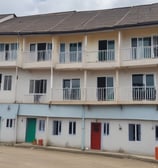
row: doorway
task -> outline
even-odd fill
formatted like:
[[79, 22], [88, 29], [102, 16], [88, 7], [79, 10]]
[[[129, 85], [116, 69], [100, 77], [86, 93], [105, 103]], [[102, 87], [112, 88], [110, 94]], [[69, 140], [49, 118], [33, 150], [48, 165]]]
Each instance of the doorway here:
[[95, 149], [100, 150], [101, 148], [101, 123], [91, 123], [91, 149]]
[[26, 128], [26, 134], [25, 141], [28, 142], [33, 142], [35, 140], [36, 126], [36, 119], [34, 118], [29, 118], [27, 119]]

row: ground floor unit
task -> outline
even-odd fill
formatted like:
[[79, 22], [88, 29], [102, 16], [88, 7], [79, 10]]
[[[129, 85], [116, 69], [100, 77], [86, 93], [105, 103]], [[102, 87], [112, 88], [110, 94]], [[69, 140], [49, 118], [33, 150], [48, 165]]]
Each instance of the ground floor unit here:
[[88, 149], [93, 149], [97, 150], [121, 152], [140, 154], [154, 155], [155, 147], [158, 146], [158, 105], [123, 105], [107, 106], [103, 105], [97, 106], [67, 105], [63, 105], [17, 104], [0, 104], [0, 142], [12, 142], [14, 143], [27, 142], [31, 143], [36, 140], [42, 139], [44, 145], [79, 148], [83, 150]]

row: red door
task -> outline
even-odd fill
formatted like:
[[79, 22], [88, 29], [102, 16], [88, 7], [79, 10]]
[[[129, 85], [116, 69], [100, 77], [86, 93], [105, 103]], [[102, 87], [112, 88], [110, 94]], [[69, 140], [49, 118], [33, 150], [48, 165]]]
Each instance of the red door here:
[[101, 148], [101, 123], [91, 123], [91, 149], [95, 149], [100, 150]]

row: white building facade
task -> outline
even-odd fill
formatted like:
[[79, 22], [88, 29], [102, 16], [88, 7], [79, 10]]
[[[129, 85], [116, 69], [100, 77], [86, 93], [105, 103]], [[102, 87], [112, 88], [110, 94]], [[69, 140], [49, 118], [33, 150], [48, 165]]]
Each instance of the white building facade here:
[[[31, 143], [35, 140], [42, 139], [45, 145], [80, 148], [81, 149], [92, 149], [153, 155], [155, 148], [158, 144], [158, 72], [157, 68], [158, 60], [158, 18], [155, 13], [158, 8], [158, 4], [149, 5], [99, 11], [79, 12], [69, 12], [44, 15], [17, 17], [15, 16], [6, 21], [0, 23], [0, 133], [0, 142], [27, 142]], [[140, 14], [145, 11], [144, 15]]]

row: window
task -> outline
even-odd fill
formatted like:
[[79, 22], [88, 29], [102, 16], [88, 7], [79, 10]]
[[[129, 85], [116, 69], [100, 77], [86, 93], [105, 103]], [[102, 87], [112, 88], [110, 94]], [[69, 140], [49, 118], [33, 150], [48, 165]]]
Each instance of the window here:
[[71, 135], [75, 135], [76, 133], [76, 122], [69, 122], [69, 134]]
[[70, 43], [70, 62], [81, 62], [82, 60], [82, 43], [80, 42], [76, 43]]
[[3, 59], [6, 61], [11, 61], [16, 59], [17, 57], [17, 52], [18, 44], [16, 43], [0, 43], [0, 53], [5, 57]]
[[13, 122], [16, 120], [12, 119], [6, 119], [6, 127], [8, 128], [12, 128], [13, 127], [15, 123]]
[[46, 93], [47, 87], [47, 80], [41, 79], [43, 80], [30, 80], [30, 84], [29, 93], [42, 93], [40, 94]]
[[154, 75], [152, 74], [134, 74], [133, 76], [132, 74], [132, 79], [133, 95], [133, 100], [155, 100], [156, 98], [156, 90], [154, 84]]
[[6, 76], [4, 76], [4, 90], [9, 90], [7, 91], [11, 90], [12, 82], [12, 76], [8, 75]]
[[104, 130], [104, 135], [108, 136], [109, 134], [109, 123], [104, 123], [103, 127], [104, 125], [103, 132]]
[[[44, 61], [49, 60], [51, 59], [52, 49], [52, 43], [36, 43], [38, 44], [33, 43], [31, 44], [30, 45], [30, 50], [31, 56], [36, 58], [36, 54], [37, 56], [37, 61]], [[36, 53], [37, 50], [37, 55]]]
[[153, 49], [154, 57], [157, 58], [158, 56], [158, 36], [153, 36]]
[[150, 58], [151, 56], [151, 37], [146, 37], [142, 38], [133, 38], [131, 39], [132, 49], [132, 59], [137, 59], [146, 58]]
[[81, 95], [80, 90], [80, 79], [64, 79], [63, 82], [63, 99], [66, 100], [80, 100], [80, 96], [81, 98], [80, 93]]
[[45, 120], [39, 120], [39, 131], [45, 131]]
[[113, 82], [114, 84], [113, 79], [113, 77], [109, 77], [111, 76], [107, 77], [98, 77], [97, 80], [97, 91], [98, 101], [114, 100], [114, 88], [113, 84], [114, 86]]
[[139, 124], [129, 124], [129, 141], [141, 141], [141, 125]]
[[65, 43], [61, 43], [60, 46], [60, 63], [65, 63], [65, 54], [66, 56], [65, 49]]
[[115, 44], [114, 40], [100, 40], [99, 43], [99, 47], [98, 60], [101, 61], [107, 61], [114, 60], [115, 58]]
[[158, 126], [155, 126], [155, 138], [158, 142]]
[[53, 135], [60, 135], [61, 133], [61, 121], [59, 121], [55, 120], [54, 122], [53, 120]]

